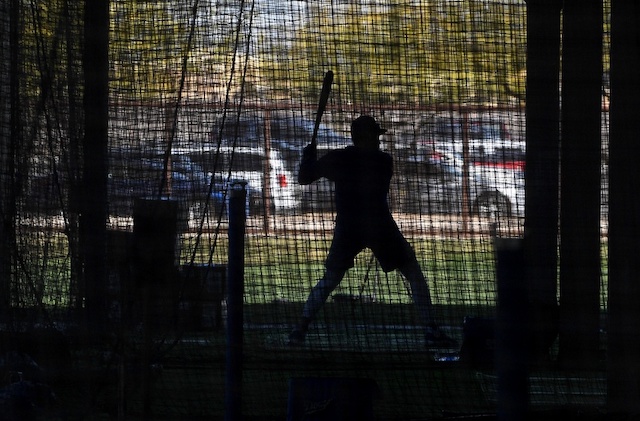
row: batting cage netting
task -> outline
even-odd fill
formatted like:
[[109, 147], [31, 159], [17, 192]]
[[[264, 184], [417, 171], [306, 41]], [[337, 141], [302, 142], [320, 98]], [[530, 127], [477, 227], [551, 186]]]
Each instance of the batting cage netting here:
[[[410, 420], [496, 413], [506, 389], [500, 374], [520, 369], [517, 355], [526, 356], [528, 407], [540, 411], [561, 408], [602, 408], [605, 403], [604, 339], [596, 341], [594, 365], [574, 364], [557, 339], [560, 286], [556, 283], [558, 208], [551, 229], [552, 281], [532, 314], [542, 332], [529, 328], [521, 244], [530, 216], [550, 209], [525, 207], [528, 5], [523, 0], [298, 0], [123, 0], [75, 2], [66, 0], [4, 0], [2, 6], [1, 99], [1, 303], [0, 406], [18, 419], [236, 419], [359, 419]], [[335, 75], [317, 133], [316, 156], [321, 159], [337, 149], [353, 150], [351, 123], [361, 115], [373, 116], [382, 130], [380, 149], [391, 157], [393, 168], [387, 198], [390, 214], [414, 252], [429, 289], [433, 326], [424, 322], [411, 271], [392, 270], [372, 252], [405, 256], [397, 241], [376, 236], [381, 227], [363, 222], [361, 252], [299, 338], [290, 335], [306, 313], [305, 304], [318, 280], [331, 278], [324, 271], [341, 206], [335, 199], [337, 184], [323, 176], [309, 184], [298, 183], [300, 164], [314, 131], [323, 79], [329, 70]], [[595, 318], [607, 314], [607, 206], [608, 78], [603, 76], [599, 194]], [[354, 201], [383, 186], [373, 185], [387, 169], [340, 161], [333, 169], [361, 183], [341, 199]], [[518, 355], [495, 348], [505, 339]], [[608, 37], [608, 11], [605, 7], [603, 32]], [[333, 263], [344, 249], [330, 249]], [[360, 207], [363, 220], [372, 210]], [[498, 294], [509, 304], [499, 307]]]

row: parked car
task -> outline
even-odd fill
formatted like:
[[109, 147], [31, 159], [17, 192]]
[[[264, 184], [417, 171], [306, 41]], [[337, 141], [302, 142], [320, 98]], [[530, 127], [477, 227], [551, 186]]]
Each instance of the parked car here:
[[135, 198], [170, 198], [178, 201], [182, 211], [188, 212], [191, 217], [207, 199], [209, 181], [207, 175], [200, 166], [193, 162], [186, 156], [174, 154], [170, 156], [165, 169], [165, 155], [160, 151], [143, 151], [126, 148], [109, 150], [108, 194], [110, 215], [131, 215]]
[[488, 162], [523, 161], [526, 147], [524, 138], [510, 132], [505, 124], [498, 117], [476, 116], [472, 118], [450, 118], [438, 117], [428, 122], [426, 129], [429, 138], [425, 140], [427, 146], [448, 154], [463, 154], [466, 145], [466, 152], [469, 156], [470, 160]]
[[[135, 148], [112, 148], [108, 150], [107, 197], [109, 214], [113, 216], [132, 216], [135, 198], [144, 198], [173, 199], [179, 201], [182, 211], [191, 213], [199, 207], [206, 199], [209, 181], [205, 172], [185, 156], [172, 156], [165, 167], [163, 151], [147, 150]], [[57, 214], [71, 210], [69, 199], [72, 183], [76, 183], [79, 202], [82, 186], [80, 180], [70, 180], [66, 172], [60, 171], [55, 173], [39, 174], [29, 178], [26, 195], [30, 199], [25, 201], [27, 211], [45, 214]]]
[[299, 195], [297, 183], [293, 175], [286, 166], [278, 150], [273, 149], [269, 151], [268, 158], [264, 147], [232, 146], [185, 148], [174, 150], [174, 155], [187, 157], [191, 161], [202, 167], [212, 185], [210, 190], [214, 201], [218, 206], [226, 198], [229, 184], [237, 180], [243, 180], [247, 182], [249, 213], [253, 214], [265, 212], [265, 205], [277, 213], [290, 212], [297, 208], [299, 204]]
[[[465, 164], [459, 154], [447, 154], [435, 151], [425, 154], [414, 154], [407, 157], [397, 168], [396, 174], [398, 178], [401, 210], [407, 212], [460, 214], [463, 210], [463, 204], [470, 213], [495, 219], [502, 217], [521, 215], [524, 213], [524, 169], [518, 165], [512, 166], [469, 161]], [[467, 189], [462, 189], [466, 182]]]
[[[291, 114], [282, 114], [274, 112], [269, 115], [268, 119], [261, 115], [250, 114], [238, 119], [228, 118], [215, 124], [210, 137], [204, 143], [205, 149], [215, 149], [219, 145], [230, 147], [235, 146], [264, 148], [267, 143], [271, 149], [277, 150], [285, 165], [290, 171], [295, 172], [300, 161], [302, 150], [310, 141], [313, 133], [314, 120]], [[321, 123], [317, 136], [318, 144], [335, 148], [350, 144], [350, 138], [336, 132], [326, 125]], [[182, 147], [189, 149], [188, 144]], [[265, 126], [268, 121], [268, 128]]]
[[[274, 208], [284, 210], [298, 207], [303, 211], [332, 209], [333, 186], [328, 180], [321, 180], [308, 186], [299, 186], [297, 182], [297, 173], [303, 149], [310, 141], [313, 133], [314, 121], [297, 115], [273, 113], [267, 119], [263, 116], [250, 114], [239, 119], [229, 118], [215, 126], [205, 150], [216, 151], [218, 143], [228, 150], [232, 147], [252, 148], [256, 151], [262, 151], [268, 143], [272, 152], [272, 168], [282, 168], [281, 173], [286, 177], [287, 185], [282, 191], [273, 197]], [[317, 137], [320, 155], [330, 149], [342, 147], [351, 144], [350, 138], [337, 132], [327, 125], [321, 124]], [[239, 158], [246, 162], [254, 163], [248, 165], [253, 167], [245, 171], [240, 168], [234, 169], [232, 177], [236, 177], [238, 172], [254, 173], [250, 178], [257, 180], [256, 174], [262, 173], [260, 159], [250, 158]], [[251, 206], [254, 210], [262, 207], [260, 183], [257, 190], [249, 184], [252, 197]], [[211, 157], [195, 159], [207, 169], [207, 165], [203, 161], [210, 161], [211, 166], [214, 162]], [[227, 162], [221, 162], [217, 167], [228, 168]], [[281, 181], [273, 181], [272, 184], [279, 187]], [[268, 120], [268, 131], [265, 125]], [[208, 167], [207, 172], [213, 172]], [[267, 142], [267, 132], [269, 137]]]

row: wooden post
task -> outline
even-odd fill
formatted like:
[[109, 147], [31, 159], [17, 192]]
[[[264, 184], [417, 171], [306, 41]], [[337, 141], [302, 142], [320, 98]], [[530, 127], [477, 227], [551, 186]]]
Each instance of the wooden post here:
[[271, 121], [270, 110], [265, 110], [263, 123], [264, 125], [264, 131], [265, 143], [264, 148], [265, 158], [263, 164], [263, 184], [262, 188], [263, 200], [263, 227], [266, 235], [270, 233], [270, 225], [272, 202], [272, 190], [271, 186], [272, 174], [272, 170], [270, 161], [271, 145]]
[[470, 180], [469, 182], [470, 174], [469, 166], [471, 165], [470, 159], [469, 118], [469, 110], [463, 110], [461, 115], [462, 123], [461, 133], [462, 135], [462, 182], [461, 197], [462, 195], [461, 205], [462, 229], [464, 233], [469, 232], [470, 206], [469, 200]]

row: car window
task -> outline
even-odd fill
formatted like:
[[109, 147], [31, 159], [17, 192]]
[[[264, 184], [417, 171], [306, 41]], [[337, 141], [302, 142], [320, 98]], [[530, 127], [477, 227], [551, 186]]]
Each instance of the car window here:
[[[161, 178], [164, 171], [164, 158], [162, 155], [142, 156], [136, 153], [131, 153], [126, 151], [113, 153], [110, 160], [109, 178], [132, 178], [153, 181]], [[171, 168], [173, 179], [187, 180], [193, 178], [202, 178], [203, 172], [202, 168], [184, 156], [177, 155], [171, 157]]]
[[[237, 141], [241, 144], [245, 141], [255, 142], [258, 139], [262, 138], [262, 125], [258, 119], [244, 118], [238, 120], [231, 118], [227, 118], [222, 129], [222, 142], [226, 144], [233, 144]], [[217, 141], [220, 134], [220, 124], [212, 130], [211, 137]]]
[[[472, 121], [467, 121], [467, 133], [469, 139], [486, 140], [494, 140], [506, 138], [508, 135], [502, 123], [498, 121]], [[441, 118], [443, 119], [437, 119], [433, 127], [433, 139], [440, 141], [458, 141], [462, 139], [463, 135], [463, 122], [459, 120]]]
[[500, 123], [492, 122], [476, 122], [478, 121], [469, 123], [469, 134], [470, 138], [475, 139], [498, 139], [502, 138], [504, 134]]
[[270, 129], [271, 128], [270, 134], [272, 139], [288, 140], [307, 139], [311, 136], [313, 128], [311, 130], [296, 119], [285, 119], [281, 120], [275, 119], [271, 121]]
[[436, 140], [443, 140], [460, 139], [462, 136], [462, 126], [461, 122], [447, 119], [439, 119], [435, 126], [433, 135]]
[[231, 164], [232, 167], [232, 171], [245, 172], [263, 172], [263, 156], [255, 153], [238, 153], [236, 152], [233, 157], [233, 160]]

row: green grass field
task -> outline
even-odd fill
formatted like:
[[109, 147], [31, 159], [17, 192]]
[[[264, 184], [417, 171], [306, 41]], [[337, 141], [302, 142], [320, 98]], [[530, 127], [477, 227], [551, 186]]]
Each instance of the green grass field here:
[[[323, 275], [323, 264], [329, 245], [329, 239], [324, 235], [294, 234], [288, 236], [269, 236], [247, 235], [245, 246], [245, 297], [249, 304], [264, 304], [276, 301], [293, 302], [303, 301], [314, 283]], [[413, 238], [411, 242], [427, 277], [435, 304], [463, 306], [490, 306], [495, 304], [496, 295], [493, 248], [490, 238], [471, 238], [456, 239]], [[21, 241], [25, 244], [17, 274], [17, 290], [23, 305], [39, 305], [62, 307], [69, 305], [71, 281], [71, 257], [66, 235], [56, 232], [32, 232], [25, 233]], [[370, 256], [370, 252], [366, 251], [359, 256], [336, 293], [344, 295], [363, 295], [384, 303], [411, 303], [403, 279], [395, 272], [384, 274]], [[228, 242], [225, 235], [217, 236], [183, 236], [180, 264], [212, 262], [219, 264], [227, 264]], [[605, 309], [607, 300], [607, 246], [605, 242], [602, 247], [601, 306]]]
[[[309, 287], [322, 275], [324, 261], [329, 245], [329, 240], [314, 240], [294, 238], [262, 237], [247, 237], [245, 250], [247, 299], [266, 302], [279, 299], [294, 301], [303, 300]], [[435, 301], [444, 304], [478, 303], [484, 305], [495, 300], [493, 257], [490, 243], [471, 240], [425, 240], [413, 241], [414, 248], [432, 288]], [[364, 251], [356, 260], [354, 268], [348, 272], [343, 284], [345, 289], [360, 290], [370, 293], [372, 289], [380, 286], [383, 277], [386, 285], [378, 292], [381, 298], [394, 302], [409, 302], [404, 284], [396, 273], [384, 274], [375, 262], [370, 259], [370, 252]], [[223, 237], [216, 242], [214, 254], [206, 241], [201, 241], [195, 253], [192, 243], [185, 243], [183, 250], [183, 260], [192, 260], [199, 263], [207, 261], [211, 255], [214, 262], [226, 262], [227, 244]], [[341, 290], [337, 293], [348, 293]]]
[[[302, 301], [314, 283], [322, 276], [324, 260], [329, 247], [329, 239], [309, 237], [301, 238], [294, 236], [287, 238], [272, 236], [247, 236], [245, 253], [246, 297], [249, 303], [267, 303], [273, 301]], [[457, 239], [415, 238], [411, 241], [431, 288], [434, 304], [464, 306], [495, 306], [496, 292], [493, 244], [489, 238], [477, 237]], [[375, 295], [378, 301], [390, 303], [409, 303], [410, 299], [401, 276], [394, 272], [385, 275], [371, 258], [370, 252], [364, 251], [356, 260], [354, 269], [350, 270], [336, 293], [350, 295], [362, 293], [369, 296]], [[185, 242], [183, 256], [198, 262], [206, 261], [211, 255], [214, 262], [225, 262], [227, 254], [226, 240], [221, 237], [212, 249], [207, 241], [201, 241], [195, 253], [191, 243]], [[605, 310], [607, 299], [607, 246], [604, 242], [602, 250], [601, 293], [601, 307]]]

